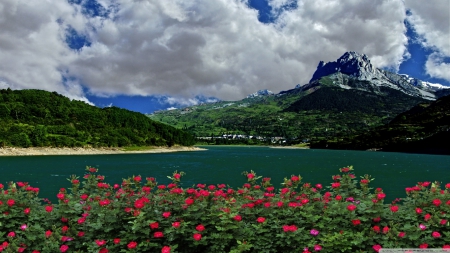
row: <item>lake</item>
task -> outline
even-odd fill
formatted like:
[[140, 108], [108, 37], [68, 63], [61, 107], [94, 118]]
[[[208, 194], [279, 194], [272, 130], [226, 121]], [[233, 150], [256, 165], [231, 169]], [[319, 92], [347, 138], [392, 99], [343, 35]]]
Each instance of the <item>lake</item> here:
[[98, 167], [101, 174], [106, 176], [105, 182], [113, 184], [121, 182], [123, 178], [127, 178], [134, 175], [140, 175], [144, 177], [155, 177], [159, 183], [167, 184], [170, 180], [166, 177], [176, 170], [183, 171], [187, 174], [182, 179], [182, 187], [188, 187], [198, 183], [215, 184], [224, 183], [234, 187], [240, 186], [247, 181], [241, 172], [253, 170], [259, 175], [272, 178], [272, 183], [278, 188], [282, 182], [284, 177], [289, 177], [294, 174], [303, 176], [303, 182], [318, 183], [329, 186], [332, 181], [331, 176], [339, 173], [338, 169], [353, 164], [357, 178], [367, 173], [376, 179], [370, 185], [375, 188], [380, 186], [387, 195], [386, 199], [391, 200], [406, 196], [404, 188], [414, 186], [417, 182], [430, 181], [439, 181], [445, 184], [450, 182], [450, 156], [379, 152], [334, 150], [298, 149], [241, 146], [202, 146], [208, 151], [150, 154], [90, 155], [64, 156], [44, 156], [0, 157], [0, 183], [5, 184], [10, 181], [18, 181], [29, 182], [32, 186], [40, 188], [39, 197], [55, 200], [55, 195], [62, 186], [67, 188], [71, 185], [66, 179], [74, 174], [82, 177], [86, 166]]

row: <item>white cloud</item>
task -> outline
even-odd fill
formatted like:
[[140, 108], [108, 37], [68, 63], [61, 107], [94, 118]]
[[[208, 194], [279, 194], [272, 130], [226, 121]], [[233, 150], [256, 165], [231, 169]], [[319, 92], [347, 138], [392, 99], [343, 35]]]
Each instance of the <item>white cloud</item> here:
[[446, 0], [437, 0], [424, 4], [424, 2], [419, 0], [409, 0], [405, 1], [406, 6], [411, 13], [407, 20], [412, 26], [416, 32], [420, 37], [421, 42], [423, 46], [434, 51], [428, 57], [425, 67], [426, 73], [433, 77], [442, 78], [450, 82], [450, 64], [444, 62], [444, 59], [450, 57], [450, 31], [449, 27], [450, 21], [450, 1]]
[[[72, 97], [83, 97], [82, 83], [93, 95], [108, 96], [119, 94], [138, 95], [151, 95], [164, 94], [176, 97], [185, 104], [194, 103], [188, 99], [200, 94], [226, 99], [240, 99], [260, 89], [269, 89], [275, 92], [292, 88], [297, 84], [304, 84], [308, 82], [320, 60], [333, 61], [347, 51], [355, 51], [367, 54], [376, 66], [396, 69], [407, 54], [406, 47], [407, 39], [404, 33], [405, 6], [402, 0], [365, 1], [345, 0], [298, 0], [296, 9], [282, 10], [275, 24], [263, 24], [258, 21], [258, 12], [248, 7], [246, 0], [101, 0], [100, 4], [110, 12], [104, 17], [85, 16], [80, 6], [69, 4], [61, 0], [37, 0], [31, 1], [1, 0], [0, 7], [0, 78], [14, 88], [39, 88], [64, 93], [73, 93]], [[91, 47], [84, 47], [77, 51], [69, 49], [65, 42], [65, 30], [70, 24], [78, 33], [86, 35], [91, 43]], [[270, 4], [275, 8], [290, 4], [293, 0], [271, 0]], [[62, 76], [74, 81], [62, 84]]]

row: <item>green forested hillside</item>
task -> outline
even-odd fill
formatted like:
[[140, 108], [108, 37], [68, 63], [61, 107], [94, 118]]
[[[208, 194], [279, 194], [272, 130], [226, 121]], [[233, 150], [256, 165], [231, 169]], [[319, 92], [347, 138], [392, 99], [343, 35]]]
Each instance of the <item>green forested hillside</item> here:
[[[232, 101], [201, 105], [175, 110], [156, 113], [150, 116], [151, 118], [188, 131], [197, 136], [209, 137], [214, 136], [221, 136], [225, 134], [240, 134], [249, 136], [282, 137], [287, 138], [287, 144], [294, 144], [306, 140], [316, 143], [326, 141], [338, 141], [358, 133], [364, 132], [388, 122], [400, 113], [425, 100], [407, 95], [397, 90], [386, 88], [381, 90], [379, 94], [361, 90], [343, 89], [329, 83], [327, 78], [323, 78], [314, 85], [310, 86], [306, 89], [296, 89], [274, 95], [243, 99], [239, 101]], [[254, 143], [249, 139], [248, 143]]]
[[[353, 136], [340, 142], [327, 142], [326, 145], [330, 148], [355, 149], [379, 149], [387, 151], [417, 152], [424, 153], [431, 153], [450, 154], [450, 95], [439, 99], [433, 102], [422, 103], [405, 112], [400, 114], [387, 124], [376, 128], [368, 132]], [[324, 147], [325, 142], [320, 144], [315, 147]]]
[[80, 101], [72, 100], [59, 94], [40, 90], [20, 90], [2, 89], [0, 93], [0, 146], [18, 146], [22, 147], [39, 146], [69, 147], [82, 146], [100, 147], [105, 146], [113, 147], [132, 146], [147, 146], [151, 145], [160, 146], [166, 146], [179, 145], [190, 146], [194, 144], [195, 140], [193, 136], [176, 128], [154, 121], [142, 114], [114, 107], [100, 109]]

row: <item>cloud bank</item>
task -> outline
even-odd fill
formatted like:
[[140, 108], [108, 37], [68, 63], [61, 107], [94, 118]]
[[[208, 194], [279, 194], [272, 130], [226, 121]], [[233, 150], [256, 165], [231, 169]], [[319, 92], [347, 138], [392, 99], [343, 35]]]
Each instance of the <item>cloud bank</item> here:
[[[347, 51], [355, 51], [367, 54], [376, 66], [396, 70], [408, 55], [405, 19], [412, 24], [423, 40], [423, 45], [434, 50], [427, 60], [426, 69], [430, 75], [450, 80], [449, 67], [443, 60], [449, 56], [448, 1], [442, 0], [439, 6], [426, 6], [418, 1], [385, 0], [375, 1], [331, 0], [267, 0], [276, 18], [274, 23], [261, 23], [258, 19], [258, 11], [249, 7], [246, 0], [121, 0], [39, 0], [29, 1], [1, 0], [0, 8], [0, 88], [26, 89], [33, 88], [55, 91], [70, 97], [87, 101], [85, 94], [98, 96], [131, 95], [161, 95], [182, 98], [186, 101], [197, 95], [212, 96], [227, 100], [240, 99], [260, 89], [269, 89], [275, 92], [292, 88], [297, 84], [307, 84], [320, 60], [333, 61]], [[407, 17], [406, 10], [411, 10], [411, 15]]]

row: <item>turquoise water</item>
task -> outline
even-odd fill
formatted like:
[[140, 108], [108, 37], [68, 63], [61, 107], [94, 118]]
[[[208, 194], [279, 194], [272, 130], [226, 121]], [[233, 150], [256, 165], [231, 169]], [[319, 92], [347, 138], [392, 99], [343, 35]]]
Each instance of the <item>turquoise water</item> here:
[[223, 183], [236, 187], [247, 181], [241, 172], [253, 170], [259, 175], [272, 178], [272, 183], [278, 187], [285, 177], [289, 177], [293, 174], [300, 174], [303, 178], [303, 182], [318, 183], [328, 185], [332, 182], [331, 176], [339, 173], [338, 169], [345, 166], [354, 165], [356, 177], [369, 174], [376, 179], [371, 186], [383, 188], [389, 200], [405, 196], [405, 187], [410, 187], [420, 181], [439, 181], [445, 183], [450, 183], [450, 156], [358, 151], [289, 149], [283, 149], [264, 147], [207, 146], [208, 151], [155, 154], [91, 155], [61, 156], [0, 157], [0, 183], [4, 183], [11, 181], [20, 181], [29, 182], [32, 186], [40, 188], [39, 197], [54, 199], [60, 187], [70, 187], [70, 183], [66, 179], [74, 174], [82, 177], [86, 166], [98, 167], [101, 174], [106, 176], [105, 181], [112, 184], [121, 182], [123, 178], [138, 174], [144, 177], [155, 177], [159, 183], [169, 183], [167, 176], [176, 170], [187, 173], [182, 179], [183, 187], [188, 187], [198, 183], [214, 184]]

